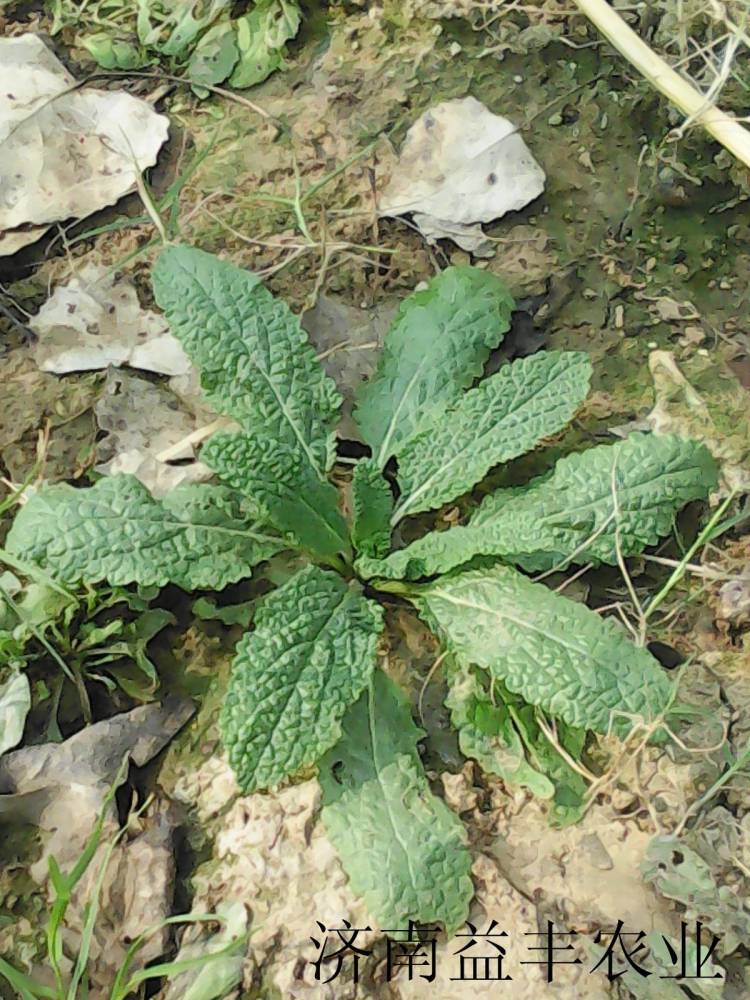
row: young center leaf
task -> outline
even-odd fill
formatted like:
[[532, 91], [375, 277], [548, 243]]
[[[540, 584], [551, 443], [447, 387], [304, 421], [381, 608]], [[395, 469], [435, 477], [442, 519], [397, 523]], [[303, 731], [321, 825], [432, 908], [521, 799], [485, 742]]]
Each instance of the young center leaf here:
[[411, 597], [427, 623], [437, 631], [461, 663], [479, 665], [528, 702], [575, 728], [626, 735], [637, 718], [649, 724], [666, 710], [672, 688], [664, 670], [645, 648], [634, 646], [621, 626], [529, 579], [511, 567], [499, 566], [450, 575], [413, 591]]
[[352, 538], [356, 551], [375, 558], [385, 556], [390, 546], [390, 521], [394, 505], [394, 499], [389, 483], [385, 480], [373, 459], [363, 459], [358, 462], [354, 469], [352, 481], [352, 499], [353, 517]]
[[346, 524], [338, 508], [338, 494], [332, 483], [317, 477], [297, 452], [269, 438], [255, 437], [248, 434], [223, 432], [213, 435], [201, 451], [201, 458], [221, 479], [250, 497], [259, 504], [268, 519], [280, 532], [293, 537], [294, 544], [327, 560], [334, 558], [340, 553], [348, 554], [350, 548]]
[[220, 721], [223, 741], [239, 783], [245, 793], [274, 786], [293, 773], [316, 762], [339, 738], [343, 714], [365, 687], [373, 670], [379, 633], [383, 624], [380, 606], [364, 598], [357, 583], [348, 584], [337, 574], [310, 565], [296, 574], [285, 585], [265, 598], [255, 617], [255, 629], [239, 641]]
[[587, 395], [591, 374], [591, 361], [582, 352], [543, 352], [509, 364], [460, 398], [431, 429], [411, 439], [399, 453], [398, 474], [401, 495], [392, 519], [394, 524], [406, 516], [435, 508], [467, 491], [494, 466], [528, 452], [544, 438], [556, 433], [567, 425]]
[[165, 312], [172, 331], [201, 371], [201, 384], [209, 401], [217, 410], [234, 418], [248, 437], [225, 435], [202, 451], [202, 458], [226, 481], [232, 483], [261, 505], [281, 532], [296, 534], [299, 545], [326, 558], [348, 549], [346, 526], [337, 508], [335, 492], [325, 477], [333, 462], [335, 450], [334, 428], [341, 401], [333, 381], [325, 374], [297, 317], [283, 301], [274, 297], [253, 274], [199, 250], [186, 247], [168, 247], [158, 259], [153, 277], [156, 300]]
[[444, 573], [480, 555], [497, 556], [533, 571], [592, 561], [617, 564], [617, 538], [623, 556], [635, 555], [672, 531], [675, 514], [690, 501], [705, 498], [718, 483], [717, 465], [707, 448], [698, 442], [673, 436], [633, 434], [617, 444], [599, 446], [560, 459], [552, 473], [525, 486], [501, 490], [487, 497], [466, 525], [431, 533], [382, 560], [361, 559], [358, 565], [363, 576], [412, 579]]
[[146, 586], [163, 586], [170, 582], [187, 589], [209, 588], [218, 589], [250, 575], [254, 566], [287, 546], [285, 542], [264, 526], [256, 511], [244, 497], [225, 487], [190, 485], [178, 487], [158, 502], [135, 477], [123, 474], [104, 478], [91, 488], [77, 489], [63, 483], [35, 491], [17, 515], [5, 544], [10, 554], [29, 559], [63, 581], [94, 583], [104, 580], [116, 586], [134, 582]]
[[363, 696], [351, 707], [344, 718], [342, 738], [321, 762], [320, 778], [323, 794], [322, 820], [330, 838], [336, 848], [355, 892], [363, 897], [368, 909], [383, 929], [406, 927], [410, 920], [420, 924], [443, 923], [450, 933], [464, 923], [473, 891], [470, 875], [471, 861], [462, 824], [446, 805], [431, 793], [416, 747], [422, 732], [414, 725], [408, 703], [398, 688], [378, 669]]
[[437, 416], [479, 377], [492, 348], [498, 345], [509, 328], [514, 302], [503, 282], [491, 273], [470, 267], [450, 267], [433, 279], [428, 288], [414, 293], [403, 302], [386, 340], [375, 375], [360, 389], [355, 418], [366, 442], [371, 446], [376, 464], [382, 469], [390, 456], [396, 454], [411, 437], [433, 424]]

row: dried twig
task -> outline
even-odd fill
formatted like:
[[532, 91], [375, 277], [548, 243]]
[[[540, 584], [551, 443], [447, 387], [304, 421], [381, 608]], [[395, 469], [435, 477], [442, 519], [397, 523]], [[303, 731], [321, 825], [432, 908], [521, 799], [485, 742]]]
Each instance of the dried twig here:
[[649, 47], [606, 0], [575, 0], [577, 7], [608, 40], [646, 79], [649, 83], [687, 116], [688, 120], [701, 126], [743, 164], [750, 168], [750, 133], [733, 117], [706, 100], [705, 96], [701, 93]]

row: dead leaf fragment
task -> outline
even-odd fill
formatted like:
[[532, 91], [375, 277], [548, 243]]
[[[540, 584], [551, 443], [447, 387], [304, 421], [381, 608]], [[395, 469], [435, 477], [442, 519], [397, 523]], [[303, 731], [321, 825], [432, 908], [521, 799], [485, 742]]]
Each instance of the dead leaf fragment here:
[[664, 896], [676, 900], [685, 907], [687, 919], [700, 919], [722, 938], [724, 954], [730, 953], [746, 940], [750, 931], [750, 909], [746, 901], [745, 882], [739, 885], [717, 884], [711, 866], [707, 860], [681, 840], [671, 836], [663, 836], [652, 839], [640, 868], [648, 882], [653, 883]]
[[123, 92], [76, 87], [76, 82], [41, 39], [32, 33], [0, 40], [0, 92], [4, 97], [0, 115], [0, 175], [3, 179], [3, 198], [0, 207], [0, 255], [7, 255], [36, 240], [50, 223], [69, 218], [82, 218], [112, 203], [134, 188], [139, 173], [154, 164], [168, 131], [169, 119], [154, 112], [148, 103]]
[[93, 442], [94, 421], [90, 409], [99, 392], [99, 376], [87, 374], [73, 380], [62, 380], [39, 370], [24, 348], [17, 348], [0, 359], [0, 384], [2, 388], [2, 404], [0, 408], [0, 454], [7, 473], [16, 482], [22, 482], [39, 459], [40, 430], [45, 432], [43, 453], [45, 460], [42, 474], [51, 481], [76, 475], [79, 460], [83, 460]]
[[[286, 997], [314, 997], [318, 1000], [354, 1000], [360, 993], [352, 991], [348, 971], [329, 985], [313, 982], [311, 966], [305, 963], [303, 976], [299, 973], [301, 960], [315, 957], [309, 941], [316, 920], [333, 927], [332, 921], [350, 920], [355, 927], [376, 927], [362, 901], [354, 896], [334, 848], [317, 819], [321, 792], [316, 780], [305, 781], [272, 794], [238, 795], [236, 781], [225, 759], [216, 755], [181, 771], [172, 795], [195, 812], [204, 828], [211, 830], [213, 857], [193, 874], [194, 908], [207, 913], [226, 903], [242, 903], [253, 915], [245, 962], [246, 987], [255, 975], [263, 980], [262, 996], [276, 994]], [[377, 936], [373, 931], [359, 936], [365, 948]]]
[[671, 351], [653, 350], [649, 356], [649, 367], [654, 383], [655, 405], [647, 417], [648, 426], [656, 433], [691, 437], [703, 442], [721, 464], [724, 480], [729, 489], [746, 490], [750, 484], [750, 436], [746, 420], [748, 395], [730, 374], [725, 372], [722, 379], [716, 381], [717, 389], [709, 395], [700, 393], [682, 371]]
[[17, 350], [0, 358], [0, 383], [3, 389], [3, 401], [0, 410], [0, 451], [19, 440], [28, 430], [38, 427], [42, 418], [53, 412], [64, 391], [64, 387], [54, 378], [37, 370], [23, 351]]
[[[127, 836], [118, 843], [111, 855], [98, 893], [99, 907], [90, 940], [87, 970], [91, 986], [90, 1000], [108, 1000], [110, 987], [125, 960], [130, 944], [146, 931], [150, 931], [130, 966], [131, 974], [163, 955], [169, 944], [171, 928], [163, 923], [171, 914], [174, 895], [175, 876], [174, 835], [176, 825], [168, 803], [158, 802], [138, 822], [140, 829], [132, 836]], [[84, 929], [87, 902], [93, 897], [102, 866], [106, 863], [107, 844], [105, 839], [100, 846], [89, 868], [74, 894], [71, 906], [66, 915], [66, 945], [69, 955], [77, 954]]]
[[441, 237], [451, 238], [463, 248], [483, 255], [487, 253], [487, 242], [478, 223], [494, 221], [509, 212], [519, 210], [539, 196], [544, 189], [545, 175], [512, 122], [491, 112], [474, 97], [445, 101], [424, 113], [409, 129], [397, 165], [379, 199], [379, 213], [385, 217], [415, 213], [414, 220], [430, 243]]
[[740, 624], [747, 621], [750, 617], [750, 577], [738, 577], [724, 582], [719, 590], [718, 613], [718, 617], [735, 624]]
[[496, 251], [495, 256], [488, 269], [502, 278], [507, 284], [512, 294], [518, 298], [543, 294], [547, 291], [549, 279], [557, 267], [557, 257], [548, 235], [543, 229], [525, 224], [521, 224], [511, 228], [501, 239], [494, 244]]
[[[98, 424], [107, 434], [97, 445], [97, 471], [104, 474], [127, 473], [134, 475], [159, 499], [181, 483], [206, 481], [213, 474], [206, 465], [197, 461], [194, 447], [188, 443], [179, 447], [197, 428], [197, 419], [167, 386], [153, 383], [127, 371], [111, 369], [107, 375], [104, 391], [94, 409]], [[173, 464], [163, 460], [162, 453], [176, 447], [172, 460], [181, 464]]]
[[321, 295], [314, 307], [303, 314], [302, 323], [310, 338], [326, 371], [335, 381], [344, 400], [339, 434], [345, 439], [360, 440], [360, 433], [352, 418], [356, 391], [361, 383], [374, 374], [384, 339], [397, 307], [397, 302], [386, 302], [373, 311], [356, 308], [336, 298]]
[[0, 760], [0, 815], [6, 795], [27, 796], [37, 792], [46, 792], [39, 798], [40, 810], [34, 821], [49, 834], [44, 844], [43, 857], [32, 866], [31, 873], [41, 883], [47, 874], [47, 857], [53, 854], [62, 868], [78, 858], [125, 756], [139, 768], [148, 762], [166, 745], [192, 715], [193, 704], [180, 697], [169, 697], [163, 704], [151, 703], [87, 727], [61, 743], [49, 743], [27, 747], [5, 754]]
[[652, 301], [652, 311], [657, 320], [665, 322], [683, 322], [700, 320], [700, 315], [690, 301], [679, 301], [667, 296], [659, 296]]
[[108, 269], [96, 264], [87, 264], [65, 285], [59, 285], [29, 324], [39, 338], [34, 350], [34, 359], [41, 370], [61, 374], [76, 371], [104, 369], [111, 365], [127, 365], [145, 370], [173, 376], [184, 375], [190, 371], [191, 364], [178, 341], [171, 335], [163, 317], [140, 306], [135, 287], [127, 277], [116, 278]]

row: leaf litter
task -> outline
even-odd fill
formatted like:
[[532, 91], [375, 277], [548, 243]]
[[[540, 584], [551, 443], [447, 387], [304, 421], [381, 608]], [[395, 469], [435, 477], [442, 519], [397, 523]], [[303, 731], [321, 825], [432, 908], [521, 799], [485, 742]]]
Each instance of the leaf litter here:
[[[15, 750], [0, 757], [0, 804], [7, 795], [23, 797], [44, 790], [47, 800], [33, 821], [48, 833], [43, 856], [35, 871], [42, 879], [46, 874], [46, 857], [52, 853], [63, 865], [76, 859], [90, 833], [92, 825], [125, 757], [138, 767], [142, 767], [158, 753], [190, 718], [193, 707], [183, 699], [174, 698], [162, 707], [156, 703], [145, 705], [91, 726], [61, 743], [49, 743]], [[71, 828], [70, 819], [73, 815], [79, 819], [76, 828]]]
[[[170, 696], [162, 705], [151, 703], [94, 724], [59, 743], [41, 744], [6, 753], [0, 760], [0, 824], [23, 820], [41, 831], [41, 852], [29, 871], [33, 880], [52, 896], [48, 859], [52, 856], [63, 870], [72, 868], [86, 847], [98, 817], [102, 817], [107, 836], [114, 836], [119, 826], [116, 808], [109, 795], [112, 786], [125, 779], [130, 764], [141, 769], [165, 747], [191, 716], [194, 708], [188, 700]], [[86, 932], [87, 910], [93, 892], [97, 892], [102, 914], [91, 938], [89, 967], [93, 998], [109, 996], [109, 987], [122, 964], [131, 941], [169, 916], [173, 904], [175, 865], [175, 819], [168, 803], [155, 803], [131, 828], [129, 837], [116, 842], [112, 851], [103, 842], [97, 846], [92, 865], [77, 886], [67, 920], [70, 953], [75, 955]], [[144, 964], [162, 955], [169, 942], [165, 927], [151, 938], [137, 959]]]
[[[64, 284], [59, 284], [29, 324], [38, 338], [31, 351], [39, 370], [59, 375], [100, 370], [107, 372], [92, 411], [98, 427], [104, 433], [93, 449], [94, 471], [107, 475], [123, 472], [134, 475], [159, 498], [181, 483], [206, 481], [211, 471], [198, 460], [190, 436], [217, 417], [205, 403], [199, 388], [197, 372], [159, 313], [142, 308], [133, 281], [100, 265], [88, 263]], [[170, 377], [167, 383], [154, 382], [136, 374], [136, 370]], [[44, 477], [52, 481], [49, 450], [45, 457]], [[5, 456], [12, 474], [17, 473], [12, 455]]]
[[186, 375], [192, 367], [180, 345], [170, 333], [162, 316], [141, 307], [135, 287], [128, 277], [114, 274], [105, 267], [87, 263], [66, 284], [59, 284], [29, 324], [39, 339], [32, 350], [34, 359], [41, 370], [58, 374], [102, 369], [123, 365], [171, 376]]
[[167, 138], [168, 118], [158, 114], [145, 102], [129, 94], [80, 87], [40, 37], [30, 34], [0, 39], [0, 88], [6, 97], [0, 117], [0, 168], [7, 182], [0, 208], [0, 255], [7, 255], [38, 239], [54, 221], [82, 217], [115, 202], [135, 187], [140, 171], [155, 164], [158, 152]]
[[530, 152], [524, 140], [512, 122], [491, 112], [474, 97], [442, 103], [428, 110], [408, 131], [398, 161], [378, 202], [380, 215], [391, 216], [412, 213], [414, 222], [430, 244], [446, 237], [476, 256], [493, 256], [492, 244], [485, 238], [479, 223], [494, 221], [509, 212], [520, 210], [539, 196], [544, 188], [545, 174]]
[[[131, 473], [148, 488], [154, 497], [160, 498], [182, 483], [204, 482], [213, 474], [206, 465], [197, 460], [195, 447], [188, 442], [200, 424], [196, 417], [167, 386], [151, 382], [124, 371], [110, 369], [107, 373], [102, 393], [94, 408], [98, 427], [107, 434], [97, 442], [95, 471], [107, 475]], [[167, 462], [165, 455], [171, 456]]]

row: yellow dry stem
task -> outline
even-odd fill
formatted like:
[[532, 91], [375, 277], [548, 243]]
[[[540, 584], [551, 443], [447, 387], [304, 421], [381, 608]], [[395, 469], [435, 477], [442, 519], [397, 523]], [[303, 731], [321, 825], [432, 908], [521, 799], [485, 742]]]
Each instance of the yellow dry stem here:
[[709, 101], [689, 82], [673, 69], [642, 40], [606, 0], [575, 0], [576, 5], [618, 51], [648, 80], [650, 84], [683, 112], [690, 121], [700, 125], [741, 162], [750, 168], [750, 133], [735, 118], [721, 110]]

